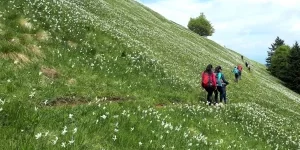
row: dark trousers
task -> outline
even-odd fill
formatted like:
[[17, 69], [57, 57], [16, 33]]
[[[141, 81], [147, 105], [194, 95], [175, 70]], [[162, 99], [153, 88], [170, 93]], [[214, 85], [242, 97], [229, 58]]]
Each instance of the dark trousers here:
[[222, 102], [224, 100], [225, 105], [227, 103], [226, 92], [226, 86], [218, 86], [217, 89], [220, 94], [220, 102]]
[[206, 90], [208, 94], [207, 95], [207, 100], [209, 103], [210, 106], [212, 102], [212, 95], [215, 89], [213, 87], [209, 87], [204, 89]]
[[235, 73], [235, 82], [238, 82], [239, 74], [240, 73]]
[[219, 93], [217, 89], [215, 90], [214, 91], [214, 103], [218, 103], [218, 93]]

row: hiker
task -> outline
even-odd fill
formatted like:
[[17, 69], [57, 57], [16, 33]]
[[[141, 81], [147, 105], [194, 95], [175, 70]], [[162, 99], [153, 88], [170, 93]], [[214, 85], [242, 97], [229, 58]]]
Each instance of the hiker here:
[[242, 68], [243, 70], [242, 65], [239, 64], [237, 67], [237, 68], [239, 71], [239, 78], [237, 79], [241, 80], [242, 70]]
[[210, 106], [212, 102], [212, 95], [213, 93], [216, 89], [216, 79], [212, 69], [213, 69], [213, 67], [210, 63], [206, 68], [207, 69], [203, 72], [202, 73], [202, 82], [201, 84], [203, 88], [207, 91], [207, 101]]
[[250, 73], [250, 68], [251, 70], [250, 64], [248, 64], [248, 69]]
[[[217, 105], [218, 103], [218, 90], [216, 90], [218, 89], [214, 90], [214, 105]], [[217, 75], [219, 71], [219, 69], [217, 66], [214, 71], [214, 74], [216, 78], [216, 85], [217, 83], [218, 76]]]
[[227, 102], [226, 93], [226, 87], [229, 83], [229, 82], [225, 80], [224, 73], [223, 75], [221, 66], [218, 66], [216, 70], [217, 70], [217, 90], [219, 91], [220, 95], [220, 101], [221, 103], [224, 99], [224, 104], [228, 103]]
[[243, 60], [243, 55], [241, 55], [241, 59]]
[[238, 71], [237, 67], [236, 65], [232, 71], [234, 73], [235, 77], [235, 82], [238, 82], [239, 74], [239, 69]]
[[246, 60], [245, 65], [248, 69], [248, 62]]

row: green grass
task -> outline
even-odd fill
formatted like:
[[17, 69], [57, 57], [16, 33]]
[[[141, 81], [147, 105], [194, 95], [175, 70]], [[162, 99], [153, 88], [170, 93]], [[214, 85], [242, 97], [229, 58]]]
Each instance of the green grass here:
[[[15, 1], [2, 0], [0, 4], [0, 65], [2, 69], [0, 73], [0, 149], [159, 149], [296, 149], [300, 149], [300, 114], [299, 95], [282, 86], [279, 80], [269, 75], [264, 66], [247, 58], [252, 65], [253, 72], [243, 71], [242, 80], [238, 83], [234, 83], [234, 76], [230, 71], [238, 64], [243, 64], [239, 54], [232, 50], [227, 49], [208, 39], [200, 37], [181, 26], [164, 18], [159, 14], [144, 6], [132, 0], [105, 0], [97, 1], [77, 0], [55, 1], [13, 0]], [[223, 108], [210, 107], [205, 105], [206, 94], [200, 87], [200, 74], [210, 62], [214, 66], [221, 65], [224, 73], [230, 84], [227, 89], [229, 104]], [[57, 78], [47, 78], [40, 68], [54, 68], [59, 74]], [[31, 61], [15, 63], [17, 58], [6, 57], [13, 52], [25, 55]], [[31, 49], [32, 46], [36, 46], [41, 55]]]

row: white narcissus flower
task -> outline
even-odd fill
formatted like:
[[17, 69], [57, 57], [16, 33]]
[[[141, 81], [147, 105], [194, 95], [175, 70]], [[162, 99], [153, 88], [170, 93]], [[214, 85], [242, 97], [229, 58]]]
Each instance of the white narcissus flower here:
[[65, 135], [66, 132], [67, 134], [67, 127], [65, 126], [61, 134], [64, 135]]
[[72, 119], [73, 115], [74, 114], [69, 114], [69, 118]]
[[117, 138], [115, 134], [112, 139], [115, 141]]
[[57, 143], [58, 139], [57, 135], [55, 138], [55, 140], [52, 140], [53, 145], [55, 145]]
[[77, 128], [76, 126], [73, 130], [73, 134], [75, 134], [77, 132]]
[[46, 131], [44, 136], [46, 136], [50, 133], [49, 132], [48, 130], [47, 133]]
[[62, 142], [61, 146], [64, 147], [66, 147], [66, 143], [64, 142]]
[[116, 132], [120, 131], [118, 129], [114, 129], [115, 133]]
[[70, 141], [69, 142], [70, 145], [74, 143], [76, 141], [73, 139]]
[[34, 91], [32, 92], [31, 93], [29, 96], [31, 98], [35, 96], [35, 92]]
[[37, 139], [41, 138], [42, 134], [43, 133], [38, 133], [35, 135], [36, 139]]
[[0, 104], [3, 105], [5, 104], [5, 100], [0, 99]]
[[106, 119], [108, 117], [106, 115], [102, 115], [101, 118]]
[[47, 105], [48, 101], [49, 100], [45, 100], [43, 103], [45, 104], [43, 105]]

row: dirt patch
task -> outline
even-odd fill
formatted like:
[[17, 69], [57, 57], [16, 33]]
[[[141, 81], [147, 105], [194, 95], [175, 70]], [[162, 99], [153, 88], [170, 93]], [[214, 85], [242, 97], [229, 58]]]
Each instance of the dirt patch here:
[[42, 41], [47, 41], [49, 39], [49, 35], [48, 32], [44, 31], [40, 31], [35, 34], [35, 35], [37, 39], [37, 40]]
[[19, 24], [23, 27], [28, 29], [32, 29], [33, 27], [33, 26], [28, 20], [28, 19], [23, 18], [19, 20]]
[[70, 46], [72, 48], [76, 48], [78, 44], [74, 42], [70, 41], [67, 41], [68, 46]]
[[31, 34], [22, 34], [22, 35], [21, 37], [22, 41], [26, 42], [31, 41], [29, 42], [33, 41], [33, 38]]
[[158, 108], [162, 108], [166, 105], [162, 104], [156, 104], [155, 107]]
[[60, 74], [58, 72], [56, 69], [52, 68], [44, 67], [45, 66], [41, 67], [41, 73], [47, 77], [50, 78], [55, 79], [53, 78], [58, 78]]
[[41, 51], [39, 46], [35, 45], [28, 45], [27, 48], [29, 51], [36, 55], [40, 57], [44, 57], [44, 56]]
[[0, 57], [5, 59], [9, 58], [7, 59], [11, 59], [14, 60], [14, 63], [17, 64], [21, 62], [25, 63], [29, 63], [30, 61], [30, 59], [25, 55], [21, 53], [11, 52], [9, 53], [4, 53], [0, 54]]
[[67, 85], [75, 85], [77, 82], [77, 80], [73, 78], [72, 78], [67, 81]]
[[87, 104], [89, 101], [84, 97], [67, 96], [63, 97], [61, 97], [55, 98], [55, 99], [48, 102], [47, 101], [45, 102], [40, 103], [45, 106], [71, 106], [73, 107], [78, 105]]

